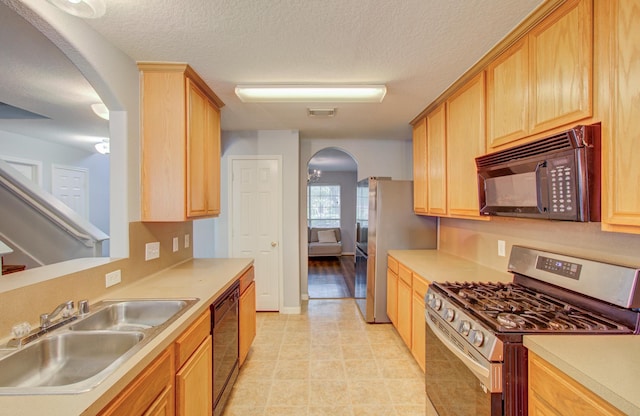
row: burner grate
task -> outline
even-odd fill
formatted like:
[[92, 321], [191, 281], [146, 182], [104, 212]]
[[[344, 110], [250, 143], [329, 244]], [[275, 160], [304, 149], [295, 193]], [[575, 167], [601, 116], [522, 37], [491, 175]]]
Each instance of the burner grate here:
[[551, 296], [514, 283], [445, 282], [436, 284], [451, 298], [455, 300], [491, 326], [498, 332], [578, 332], [629, 331], [626, 327], [592, 312], [580, 308]]

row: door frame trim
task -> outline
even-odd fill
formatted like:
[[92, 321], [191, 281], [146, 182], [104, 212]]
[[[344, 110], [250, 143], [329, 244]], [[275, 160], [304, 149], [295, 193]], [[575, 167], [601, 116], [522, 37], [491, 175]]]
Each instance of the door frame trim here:
[[278, 215], [277, 236], [279, 248], [278, 263], [278, 298], [278, 311], [283, 314], [284, 308], [284, 289], [283, 268], [284, 266], [282, 244], [283, 238], [283, 209], [282, 205], [283, 193], [282, 174], [283, 164], [282, 155], [228, 155], [227, 172], [227, 189], [229, 190], [227, 199], [228, 225], [228, 237], [229, 257], [234, 257], [233, 248], [233, 194], [234, 190], [233, 185], [233, 166], [235, 161], [240, 160], [275, 160], [278, 166], [277, 179], [277, 209]]

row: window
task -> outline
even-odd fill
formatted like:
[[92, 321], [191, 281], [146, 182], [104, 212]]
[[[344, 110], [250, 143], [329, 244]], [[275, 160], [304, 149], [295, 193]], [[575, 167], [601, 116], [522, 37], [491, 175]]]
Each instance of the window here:
[[319, 184], [317, 185], [309, 185], [307, 192], [308, 196], [307, 215], [309, 227], [340, 227], [340, 185], [333, 185]]

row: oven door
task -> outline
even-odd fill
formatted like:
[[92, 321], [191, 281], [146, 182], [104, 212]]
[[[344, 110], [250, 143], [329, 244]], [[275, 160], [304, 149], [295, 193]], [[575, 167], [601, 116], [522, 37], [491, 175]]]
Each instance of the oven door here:
[[432, 313], [427, 309], [425, 313], [426, 319], [426, 353], [425, 376], [427, 396], [439, 416], [503, 416], [502, 375], [502, 363], [491, 363], [478, 354], [473, 358], [461, 349], [466, 340], [453, 331], [449, 331], [449, 326], [436, 314]]

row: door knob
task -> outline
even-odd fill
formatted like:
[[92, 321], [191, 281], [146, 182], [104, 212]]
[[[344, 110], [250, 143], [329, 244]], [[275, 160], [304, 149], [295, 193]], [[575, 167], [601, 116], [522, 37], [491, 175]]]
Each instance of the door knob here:
[[271, 241], [271, 247], [276, 247], [277, 245], [277, 243], [273, 241], [272, 243]]

